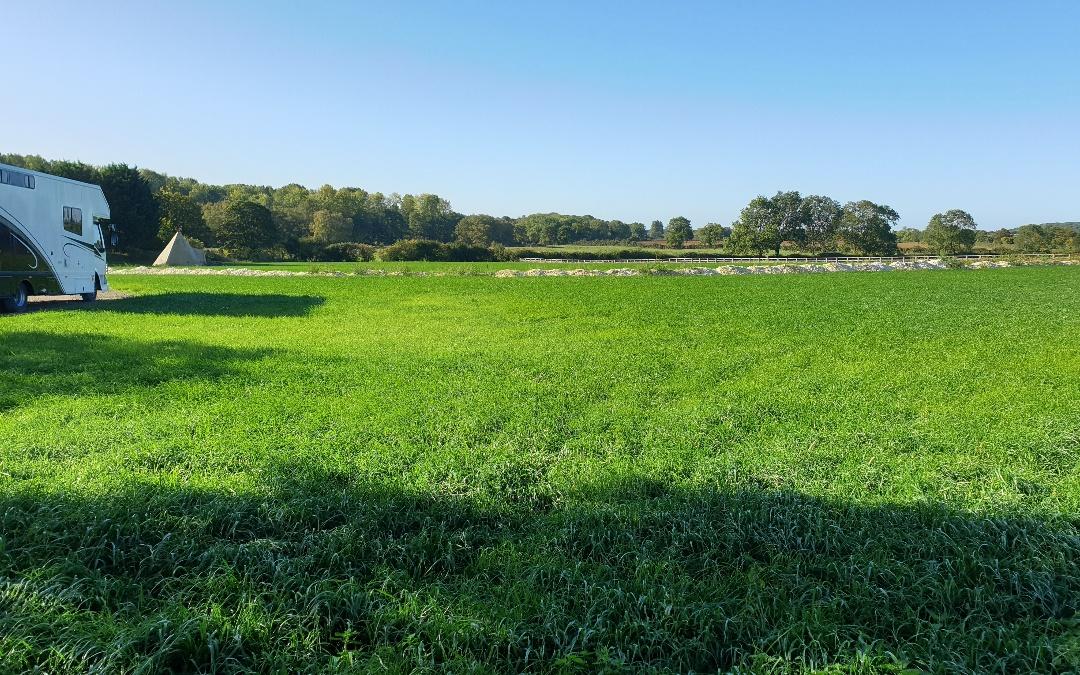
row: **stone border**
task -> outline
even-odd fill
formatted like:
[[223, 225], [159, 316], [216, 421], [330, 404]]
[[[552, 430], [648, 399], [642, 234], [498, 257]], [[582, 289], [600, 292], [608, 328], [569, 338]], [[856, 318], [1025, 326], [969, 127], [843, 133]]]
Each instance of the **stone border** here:
[[[972, 262], [951, 262], [940, 259], [909, 261], [851, 263], [838, 262], [820, 263], [791, 263], [760, 265], [723, 265], [716, 267], [687, 267], [647, 266], [635, 268], [618, 268], [603, 270], [579, 268], [537, 268], [524, 270], [504, 269], [489, 273], [472, 272], [467, 276], [493, 276], [497, 278], [540, 277], [619, 277], [642, 276], [727, 276], [825, 273], [939, 270], [954, 268], [965, 269], [989, 269], [1022, 266], [1059, 266], [1080, 265], [1080, 258], [1051, 260], [980, 260]], [[275, 277], [434, 277], [457, 276], [452, 272], [403, 271], [380, 269], [361, 269], [350, 272], [334, 271], [305, 271], [265, 270], [231, 267], [139, 267], [109, 269], [108, 275]]]

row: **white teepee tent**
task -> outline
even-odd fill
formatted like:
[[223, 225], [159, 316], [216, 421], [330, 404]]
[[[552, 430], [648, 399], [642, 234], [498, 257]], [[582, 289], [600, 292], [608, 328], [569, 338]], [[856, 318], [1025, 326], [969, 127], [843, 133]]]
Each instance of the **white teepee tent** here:
[[201, 266], [206, 265], [205, 252], [192, 246], [182, 234], [178, 231], [168, 243], [154, 262], [153, 266]]

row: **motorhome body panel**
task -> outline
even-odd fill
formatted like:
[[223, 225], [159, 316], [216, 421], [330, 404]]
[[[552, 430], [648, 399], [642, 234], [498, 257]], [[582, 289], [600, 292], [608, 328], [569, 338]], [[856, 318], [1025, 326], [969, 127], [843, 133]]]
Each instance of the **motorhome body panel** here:
[[75, 294], [107, 289], [104, 242], [98, 222], [110, 218], [110, 210], [100, 187], [0, 164], [0, 295], [9, 295], [22, 283], [27, 283], [34, 294]]

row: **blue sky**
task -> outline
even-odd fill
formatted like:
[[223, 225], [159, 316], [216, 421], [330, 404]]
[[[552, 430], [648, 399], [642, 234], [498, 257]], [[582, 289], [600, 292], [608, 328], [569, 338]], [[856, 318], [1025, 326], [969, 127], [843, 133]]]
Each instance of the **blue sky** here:
[[641, 222], [684, 214], [696, 224], [731, 221], [753, 195], [785, 189], [887, 203], [899, 211], [904, 225], [922, 227], [931, 214], [949, 208], [967, 208], [984, 228], [1080, 218], [1080, 2], [560, 2], [208, 2], [37, 2], [5, 3], [0, 22], [6, 65], [1, 150], [104, 163], [122, 161], [210, 182], [355, 186], [386, 192], [436, 192], [460, 211], [512, 215], [551, 210]]

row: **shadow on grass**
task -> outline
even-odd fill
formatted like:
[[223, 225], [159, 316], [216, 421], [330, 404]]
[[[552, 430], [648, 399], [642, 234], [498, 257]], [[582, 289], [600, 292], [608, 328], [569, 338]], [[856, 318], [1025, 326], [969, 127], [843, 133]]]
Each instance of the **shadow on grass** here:
[[355, 669], [530, 672], [804, 670], [840, 665], [848, 672], [898, 672], [904, 668], [957, 672], [1067, 672], [1080, 667], [1076, 612], [1080, 591], [1078, 522], [980, 516], [935, 506], [858, 506], [789, 493], [721, 489], [679, 490], [644, 478], [602, 483], [572, 495], [546, 495], [541, 483], [487, 486], [498, 499], [476, 501], [362, 481], [347, 473], [292, 465], [269, 468], [259, 493], [240, 494], [137, 482], [121, 494], [87, 497], [43, 493], [0, 485], [0, 666], [10, 669], [130, 671], [141, 665], [172, 672], [322, 672]]
[[234, 317], [305, 317], [324, 303], [324, 298], [317, 296], [310, 296], [275, 294], [249, 294], [182, 292], [170, 292], [161, 294], [143, 295], [103, 301], [85, 306], [94, 310], [138, 314], [163, 314]]
[[52, 333], [37, 331], [4, 333], [0, 341], [0, 412], [26, 404], [42, 396], [108, 395], [136, 387], [148, 387], [179, 380], [216, 380], [238, 373], [244, 364], [268, 357], [274, 350], [224, 347], [177, 341], [138, 342], [105, 335]]

